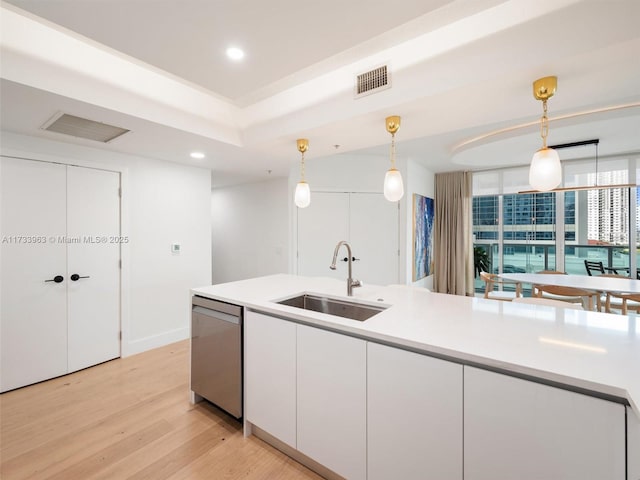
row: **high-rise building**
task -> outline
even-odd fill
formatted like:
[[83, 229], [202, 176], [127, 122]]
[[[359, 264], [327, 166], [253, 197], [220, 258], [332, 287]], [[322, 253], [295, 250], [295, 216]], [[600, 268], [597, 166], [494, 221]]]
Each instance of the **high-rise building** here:
[[[519, 243], [530, 241], [553, 241], [555, 237], [556, 214], [555, 193], [551, 192], [534, 194], [521, 194], [503, 195], [502, 217], [503, 235], [504, 241]], [[476, 240], [497, 240], [500, 222], [499, 203], [499, 195], [473, 197], [473, 226]], [[575, 240], [576, 209], [575, 192], [565, 192], [565, 240], [570, 241]]]
[[[610, 244], [623, 245], [629, 243], [629, 220], [629, 190], [625, 188], [614, 188], [610, 189], [588, 190], [588, 213], [587, 217], [588, 227], [588, 240], [602, 242]], [[627, 182], [627, 171], [612, 171], [610, 172], [601, 172], [598, 176], [598, 183], [603, 184], [617, 184]], [[595, 183], [595, 173], [590, 175], [590, 181]]]

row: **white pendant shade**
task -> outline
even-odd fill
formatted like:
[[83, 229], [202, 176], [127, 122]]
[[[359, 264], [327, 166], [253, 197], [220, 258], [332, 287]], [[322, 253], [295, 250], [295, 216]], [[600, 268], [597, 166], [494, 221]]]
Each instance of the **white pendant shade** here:
[[537, 151], [534, 155], [530, 166], [529, 179], [529, 183], [533, 189], [541, 191], [549, 191], [559, 186], [562, 180], [562, 170], [559, 156], [555, 150], [546, 147]]
[[300, 181], [297, 185], [295, 191], [294, 201], [297, 207], [302, 208], [307, 208], [310, 204], [310, 188], [308, 183]]
[[397, 169], [393, 168], [386, 172], [384, 183], [384, 195], [387, 200], [392, 202], [399, 201], [403, 197], [404, 193], [403, 183], [401, 173]]

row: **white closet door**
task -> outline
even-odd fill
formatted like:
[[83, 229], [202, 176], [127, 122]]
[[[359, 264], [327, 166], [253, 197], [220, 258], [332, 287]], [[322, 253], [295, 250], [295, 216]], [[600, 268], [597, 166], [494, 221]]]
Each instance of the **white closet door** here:
[[[329, 268], [335, 247], [340, 240], [349, 240], [349, 193], [340, 193], [313, 192], [310, 206], [303, 209], [298, 209], [298, 274], [305, 276], [321, 276], [347, 279], [347, 267], [345, 262], [337, 262], [337, 270], [333, 271]], [[339, 258], [344, 258], [347, 250], [342, 246]]]
[[398, 202], [388, 202], [382, 194], [372, 193], [351, 193], [350, 200], [350, 241], [353, 251], [353, 256], [358, 259], [353, 265], [354, 277], [366, 283], [372, 284], [383, 285], [398, 283], [399, 275], [399, 258], [398, 254], [399, 236], [399, 219]]
[[[68, 194], [67, 209], [68, 215], [67, 230], [69, 238], [75, 241], [68, 243], [68, 295], [69, 373], [74, 371], [118, 357], [120, 353], [119, 333], [120, 329], [119, 313], [120, 295], [120, 251], [119, 188], [119, 173], [69, 166], [67, 173]], [[74, 281], [74, 274], [82, 277]]]
[[[66, 167], [62, 165], [2, 157], [0, 165], [0, 188], [1, 280], [0, 288], [1, 318], [1, 390], [6, 391], [67, 373], [67, 315], [66, 304], [68, 279], [66, 269], [66, 247], [63, 239], [66, 229]], [[57, 276], [65, 277], [61, 282], [44, 282]]]
[[346, 240], [351, 244], [353, 257], [357, 259], [353, 264], [353, 277], [367, 284], [385, 285], [398, 283], [399, 275], [398, 239], [399, 231], [399, 215], [397, 203], [387, 202], [382, 194], [372, 193], [351, 193], [313, 192], [310, 207], [298, 210], [298, 274], [308, 276], [329, 276], [341, 279], [347, 279], [347, 263], [343, 261], [347, 254], [346, 249], [341, 248], [336, 272], [329, 269], [334, 249], [339, 240]]

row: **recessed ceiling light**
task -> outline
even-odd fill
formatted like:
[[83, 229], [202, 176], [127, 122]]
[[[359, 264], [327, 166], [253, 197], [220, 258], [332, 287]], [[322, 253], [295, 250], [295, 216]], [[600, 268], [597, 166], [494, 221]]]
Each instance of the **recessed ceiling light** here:
[[245, 54], [244, 55], [244, 51], [239, 48], [235, 47], [229, 47], [226, 51], [227, 56], [231, 59], [235, 61], [238, 61], [244, 58]]
[[205, 158], [205, 154], [201, 152], [193, 152], [189, 155], [193, 158], [196, 159], [201, 159]]

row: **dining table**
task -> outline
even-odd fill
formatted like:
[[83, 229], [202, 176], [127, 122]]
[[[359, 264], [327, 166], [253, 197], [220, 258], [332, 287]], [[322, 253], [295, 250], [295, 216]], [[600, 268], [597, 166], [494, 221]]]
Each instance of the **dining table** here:
[[519, 273], [504, 273], [499, 275], [500, 278], [517, 282], [541, 285], [549, 285], [578, 288], [603, 292], [626, 293], [640, 293], [640, 280], [629, 278], [610, 277], [593, 275], [595, 276], [568, 274]]

